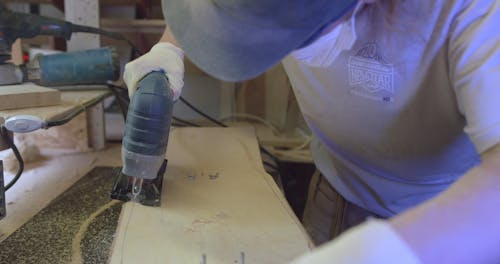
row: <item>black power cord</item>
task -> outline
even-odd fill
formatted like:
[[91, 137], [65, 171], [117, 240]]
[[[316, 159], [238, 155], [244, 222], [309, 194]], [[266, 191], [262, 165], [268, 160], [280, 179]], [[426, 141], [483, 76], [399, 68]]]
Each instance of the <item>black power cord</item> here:
[[180, 101], [197, 113], [202, 116], [214, 123], [222, 127], [227, 127], [227, 125], [226, 125], [212, 117], [200, 110], [194, 106], [186, 100], [181, 96], [179, 97]]
[[114, 95], [118, 103], [120, 109], [124, 118], [124, 120], [126, 120], [128, 109], [129, 100], [128, 96], [124, 96], [122, 95], [124, 90], [120, 89], [121, 88], [123, 87], [119, 86], [109, 83], [107, 85]]
[[184, 125], [184, 126], [188, 125], [186, 126], [200, 127], [200, 125], [196, 124], [186, 120], [173, 116], [172, 118], [173, 120], [178, 122]]
[[59, 120], [51, 121], [47, 121], [46, 126], [48, 128], [56, 126], [60, 126], [65, 124], [72, 120], [74, 118], [79, 114], [83, 112], [86, 108], [87, 107], [83, 107], [79, 109], [70, 113], [65, 117]]
[[173, 122], [172, 121], [171, 126], [178, 127], [188, 127], [188, 125], [180, 123]]
[[70, 113], [63, 118], [59, 120], [52, 121], [48, 121], [47, 120], [45, 129], [46, 128], [63, 125], [69, 122], [70, 121], [79, 114], [81, 113], [90, 107], [98, 103], [104, 99], [105, 98], [106, 98], [104, 95], [103, 97], [99, 97], [86, 103], [86, 104], [81, 105], [83, 106], [77, 110]]
[[[107, 85], [113, 93], [115, 96], [117, 100], [122, 113], [124, 117], [124, 120], [126, 120], [126, 115], [130, 101], [129, 97], [128, 96], [128, 91], [125, 87], [109, 82]], [[172, 125], [182, 127], [191, 126], [196, 127], [200, 127], [200, 125], [177, 117], [176, 116], [172, 116], [173, 121], [177, 121], [172, 123]]]
[[[179, 99], [182, 102], [187, 106], [197, 113], [206, 118], [212, 122], [222, 127], [228, 127], [228, 126], [219, 121], [200, 110], [194, 106], [189, 102], [181, 96]], [[277, 164], [279, 164], [279, 160], [276, 156], [271, 153], [266, 149], [259, 144], [259, 147], [260, 151], [267, 155]]]
[[4, 141], [6, 141], [9, 146], [12, 150], [19, 164], [18, 170], [15, 176], [14, 177], [4, 188], [5, 191], [9, 190], [19, 179], [24, 169], [24, 162], [20, 153], [13, 141], [10, 137], [7, 129], [2, 125], [0, 129], [0, 132], [2, 137]]
[[265, 161], [263, 161], [263, 164], [277, 171], [280, 170], [277, 168], [279, 167], [269, 162]]
[[[127, 91], [127, 88], [111, 83], [107, 83], [108, 87], [112, 90], [115, 95], [117, 99], [125, 119], [126, 119], [126, 110], [130, 101], [129, 97], [120, 96], [119, 92]], [[202, 116], [221, 127], [228, 127], [228, 126], [217, 120], [196, 107], [184, 98], [182, 96], [178, 99], [182, 102], [192, 110]], [[259, 145], [260, 151], [270, 157], [275, 163], [275, 165], [267, 161], [263, 161], [263, 164], [272, 169], [279, 172], [279, 159], [263, 147]], [[172, 125], [182, 127], [189, 126], [200, 127], [200, 125], [194, 123], [174, 116], [172, 116], [173, 121]]]

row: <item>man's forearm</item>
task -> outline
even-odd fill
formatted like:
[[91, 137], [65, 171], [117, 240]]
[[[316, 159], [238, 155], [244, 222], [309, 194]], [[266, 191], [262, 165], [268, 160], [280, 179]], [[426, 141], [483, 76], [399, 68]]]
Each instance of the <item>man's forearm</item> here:
[[169, 27], [166, 27], [159, 41], [160, 42], [169, 42], [173, 44], [179, 48], [181, 47], [173, 35]]
[[471, 170], [448, 189], [437, 197], [390, 220], [391, 224], [421, 259], [425, 263], [498, 263], [500, 259], [500, 146], [498, 145], [482, 155], [482, 163]]

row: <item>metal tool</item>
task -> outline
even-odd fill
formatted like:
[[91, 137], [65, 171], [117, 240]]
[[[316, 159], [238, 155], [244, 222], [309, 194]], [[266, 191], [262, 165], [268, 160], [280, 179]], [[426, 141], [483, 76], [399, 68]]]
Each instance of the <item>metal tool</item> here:
[[[113, 49], [106, 48], [86, 51], [73, 52], [42, 56], [27, 64], [18, 66], [8, 62], [11, 58], [11, 45], [19, 38], [31, 38], [40, 35], [48, 35], [58, 37], [62, 37], [69, 41], [73, 32], [85, 32], [100, 33], [100, 29], [78, 25], [65, 21], [42, 16], [13, 12], [6, 8], [4, 4], [0, 4], [0, 85], [17, 84], [26, 81], [32, 81], [41, 85], [50, 86], [77, 84], [85, 84], [104, 83], [109, 80], [116, 80], [119, 76], [119, 70], [116, 53]], [[115, 33], [109, 33], [107, 34], [118, 38]]]
[[110, 47], [80, 51], [38, 56], [28, 63], [20, 67], [23, 73], [23, 82], [27, 81], [36, 83], [43, 86], [57, 86], [77, 84], [79, 85], [88, 84], [102, 84], [111, 80], [115, 80], [119, 78], [120, 69], [118, 60], [118, 56], [115, 49]]
[[122, 143], [122, 154], [123, 168], [116, 180], [111, 194], [112, 198], [126, 201], [131, 200], [147, 205], [160, 206], [162, 181], [166, 166], [165, 156], [170, 128], [173, 108], [173, 94], [165, 74], [161, 72], [151, 72], [139, 81], [137, 90], [131, 99], [126, 119], [124, 137]]

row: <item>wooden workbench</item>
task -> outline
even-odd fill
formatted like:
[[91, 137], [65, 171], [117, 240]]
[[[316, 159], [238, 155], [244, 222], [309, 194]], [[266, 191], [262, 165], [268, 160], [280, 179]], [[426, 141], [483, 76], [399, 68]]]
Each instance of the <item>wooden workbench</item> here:
[[0, 111], [0, 115], [6, 119], [12, 116], [17, 115], [32, 115], [37, 116], [44, 120], [50, 121], [51, 120], [55, 120], [64, 116], [80, 108], [84, 105], [92, 101], [101, 99], [109, 95], [110, 93], [108, 89], [98, 89], [94, 90], [74, 91], [61, 91], [61, 103], [57, 105], [40, 107], [22, 108], [19, 109], [5, 110]]
[[[169, 161], [162, 191], [162, 206], [158, 208], [146, 207], [130, 202], [124, 205], [116, 233], [110, 263], [201, 263], [204, 258], [208, 264], [219, 263], [241, 263], [242, 256], [246, 263], [286, 263], [300, 254], [310, 251], [312, 247], [310, 240], [271, 177], [263, 169], [255, 135], [252, 128], [174, 128], [170, 135], [167, 157]], [[120, 144], [110, 144], [105, 150], [101, 151], [67, 155], [61, 151], [42, 150], [43, 160], [27, 165], [25, 172], [19, 181], [9, 192], [7, 198], [7, 217], [0, 222], [0, 240], [14, 231], [89, 171], [98, 166], [121, 166]]]
[[[63, 159], [63, 155], [69, 150], [42, 150], [42, 159], [38, 162], [25, 164], [25, 169], [20, 179], [6, 196], [7, 209], [8, 213], [6, 218], [0, 222], [0, 240], [6, 237], [24, 223], [53, 199], [88, 171], [100, 152], [75, 154], [83, 148], [75, 148], [72, 155]], [[40, 107], [24, 108], [0, 111], [0, 116], [5, 119], [17, 115], [33, 115], [45, 120], [57, 120], [79, 109], [89, 102], [102, 100], [110, 94], [108, 89], [99, 88], [94, 90], [66, 91], [61, 91], [61, 103], [57, 105]], [[26, 134], [16, 134], [16, 140], [20, 135], [22, 140], [31, 139], [29, 144], [39, 143], [43, 146], [45, 141], [50, 145], [55, 145], [53, 141], [62, 140], [61, 133], [56, 133], [53, 139], [49, 138], [51, 130], [38, 131]], [[86, 135], [89, 129], [85, 128], [79, 135], [70, 129], [66, 132], [77, 141], [86, 141], [81, 143], [88, 150], [87, 140], [90, 135]], [[85, 121], [89, 119], [84, 114], [74, 119], [81, 126], [86, 126]], [[12, 172], [3, 170], [6, 180], [13, 177]], [[10, 151], [6, 151], [0, 156], [0, 160], [7, 157]], [[103, 120], [96, 123], [103, 128]], [[114, 163], [107, 162], [110, 166]]]
[[[61, 147], [74, 148], [80, 150], [85, 150], [89, 148], [100, 149], [104, 149], [105, 140], [104, 107], [102, 102], [85, 108], [85, 115], [81, 115], [72, 122], [73, 126], [67, 125], [62, 130], [57, 127], [47, 130], [37, 131], [27, 134], [17, 134], [26, 138], [33, 137], [37, 139], [30, 140], [36, 142], [39, 147], [47, 147], [44, 141], [51, 145], [55, 143]], [[17, 115], [33, 115], [47, 121], [52, 121], [60, 119], [94, 102], [98, 102], [111, 94], [108, 88], [102, 86], [89, 90], [89, 86], [74, 86], [73, 89], [82, 89], [80, 90], [64, 90], [60, 92], [61, 98], [60, 104], [50, 106], [23, 108], [0, 111], [0, 117], [8, 118]], [[65, 129], [67, 132], [60, 132]]]

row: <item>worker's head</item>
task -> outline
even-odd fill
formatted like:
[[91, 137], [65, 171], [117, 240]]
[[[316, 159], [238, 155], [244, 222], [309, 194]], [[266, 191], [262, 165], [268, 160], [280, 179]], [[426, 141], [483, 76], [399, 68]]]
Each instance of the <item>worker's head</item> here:
[[294, 50], [304, 47], [311, 43], [334, 23], [353, 10], [358, 0], [205, 0], [162, 0], [164, 13], [167, 23], [175, 37], [190, 59], [201, 69], [218, 78], [229, 81], [238, 81], [255, 77], [277, 63], [289, 53]]

